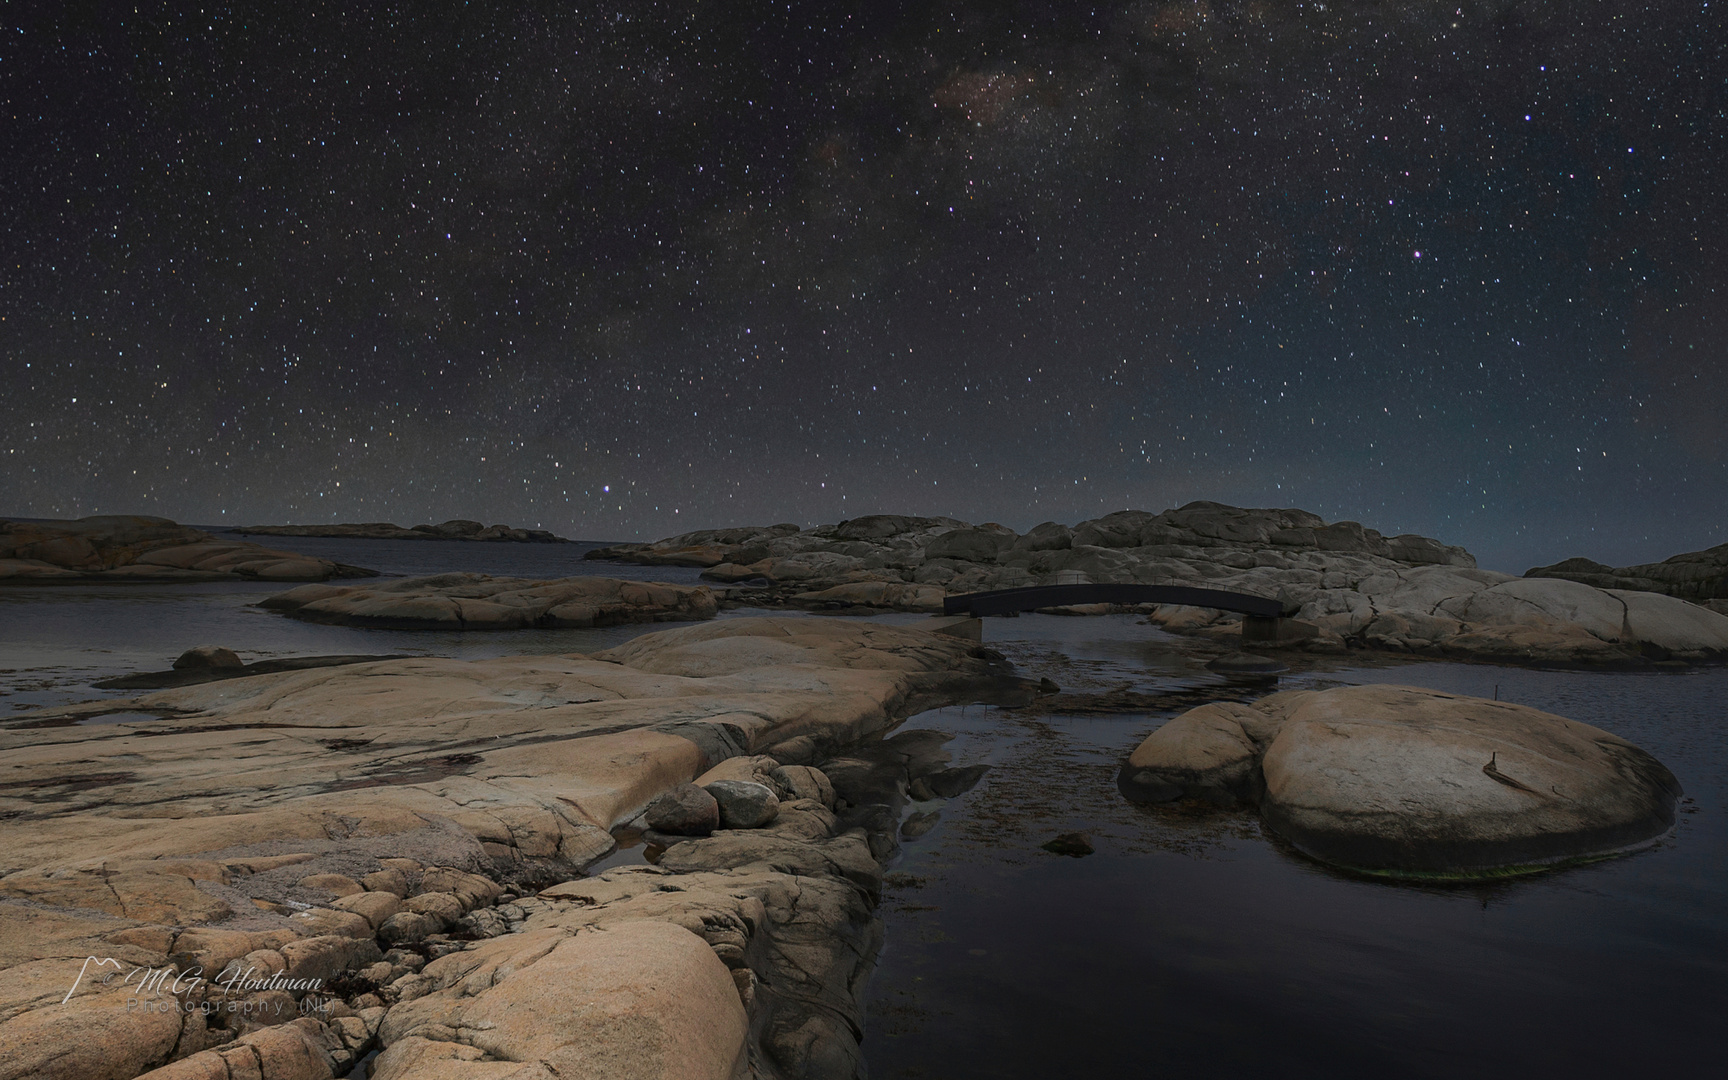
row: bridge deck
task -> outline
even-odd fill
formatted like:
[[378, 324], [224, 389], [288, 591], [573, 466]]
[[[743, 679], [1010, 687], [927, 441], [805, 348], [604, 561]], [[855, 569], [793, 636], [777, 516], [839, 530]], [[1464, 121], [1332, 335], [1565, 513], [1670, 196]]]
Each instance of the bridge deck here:
[[1101, 603], [1120, 604], [1171, 604], [1213, 608], [1240, 613], [1255, 618], [1281, 618], [1287, 614], [1285, 604], [1279, 600], [1225, 591], [1183, 586], [1099, 583], [1029, 587], [962, 594], [945, 597], [944, 614], [994, 615], [1050, 607]]

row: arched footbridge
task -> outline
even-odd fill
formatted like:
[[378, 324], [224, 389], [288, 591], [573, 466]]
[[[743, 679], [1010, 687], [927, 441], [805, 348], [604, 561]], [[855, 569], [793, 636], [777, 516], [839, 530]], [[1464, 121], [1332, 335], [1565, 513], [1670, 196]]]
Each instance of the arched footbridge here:
[[944, 599], [944, 614], [977, 616], [1007, 614], [1044, 608], [1092, 604], [1166, 604], [1205, 607], [1243, 614], [1243, 641], [1278, 641], [1290, 635], [1289, 618], [1297, 608], [1276, 599], [1226, 591], [1184, 586], [1125, 583], [1088, 583], [1026, 587], [951, 595]]

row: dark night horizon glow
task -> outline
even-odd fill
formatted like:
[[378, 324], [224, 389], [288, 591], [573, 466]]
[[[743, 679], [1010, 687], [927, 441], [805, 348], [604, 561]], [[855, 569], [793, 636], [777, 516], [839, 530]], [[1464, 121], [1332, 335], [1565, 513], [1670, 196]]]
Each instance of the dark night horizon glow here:
[[48, 517], [137, 512], [208, 524], [481, 518], [587, 538], [646, 539], [706, 527], [911, 512], [1028, 526], [1202, 500], [1291, 507], [1467, 545], [1487, 567], [1514, 572], [1574, 555], [1630, 564], [1727, 542], [1728, 273], [1727, 33], [1704, 1], [1608, 2], [724, 3], [208, 5], [6, 12], [1, 28], [0, 513]]

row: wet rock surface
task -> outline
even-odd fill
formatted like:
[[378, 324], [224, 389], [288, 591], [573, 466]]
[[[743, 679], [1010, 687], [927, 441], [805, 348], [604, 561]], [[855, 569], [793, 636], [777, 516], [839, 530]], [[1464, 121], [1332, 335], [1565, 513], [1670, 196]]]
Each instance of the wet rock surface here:
[[1382, 685], [1281, 692], [1247, 705], [1219, 701], [1177, 716], [1145, 739], [1122, 768], [1117, 784], [1131, 800], [1159, 802], [1196, 797], [1228, 805], [1240, 800], [1256, 804], [1269, 827], [1307, 854], [1332, 864], [1375, 872], [1468, 876], [1600, 856], [1655, 838], [1671, 828], [1680, 786], [1666, 767], [1639, 747], [1597, 728], [1523, 706], [1402, 686]]
[[260, 606], [306, 621], [344, 625], [412, 629], [505, 630], [531, 627], [580, 628], [641, 622], [711, 619], [718, 609], [714, 595], [707, 587], [626, 581], [592, 576], [544, 580], [498, 577], [474, 573], [449, 573], [348, 587], [322, 585], [297, 588], [265, 599]]
[[228, 540], [157, 516], [92, 516], [75, 520], [35, 521], [0, 520], [0, 584], [154, 583], [251, 580], [270, 581], [323, 581], [329, 578], [372, 577], [377, 572], [307, 555], [273, 550], [251, 542]]
[[[1388, 537], [1354, 522], [1332, 522], [1296, 509], [1247, 509], [1196, 501], [1158, 514], [1127, 510], [1070, 526], [1048, 521], [1021, 535], [994, 523], [976, 526], [952, 518], [875, 515], [805, 530], [788, 525], [691, 533], [657, 542], [596, 549], [584, 557], [645, 564], [706, 567], [703, 577], [734, 588], [722, 602], [840, 612], [882, 609], [940, 613], [944, 598], [972, 592], [1059, 584], [1136, 583], [1215, 589], [1282, 601], [1294, 614], [1252, 647], [1332, 654], [1363, 648], [1433, 657], [1558, 666], [1638, 666], [1661, 661], [1716, 662], [1728, 657], [1728, 615], [1653, 594], [1629, 601], [1610, 578], [1584, 585], [1554, 578], [1522, 578], [1478, 569], [1463, 549], [1413, 534]], [[1241, 618], [1215, 610], [1160, 604], [1148, 616], [1162, 628], [1239, 645], [1245, 638]], [[1700, 575], [1695, 591], [1702, 596], [1722, 548], [1675, 561], [1674, 575]], [[1099, 614], [1111, 608], [1065, 609], [1069, 614]]]

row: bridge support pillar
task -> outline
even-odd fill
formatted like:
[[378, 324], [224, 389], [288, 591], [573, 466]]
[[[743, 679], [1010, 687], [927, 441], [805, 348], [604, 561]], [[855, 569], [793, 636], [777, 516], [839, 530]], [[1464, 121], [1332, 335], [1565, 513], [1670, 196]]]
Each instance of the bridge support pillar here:
[[1287, 617], [1274, 617], [1243, 615], [1242, 641], [1245, 645], [1251, 643], [1268, 644], [1293, 642], [1316, 637], [1319, 631], [1314, 624]]
[[1283, 639], [1285, 618], [1250, 615], [1244, 615], [1242, 625], [1242, 639], [1244, 643], [1261, 642], [1276, 642]]

